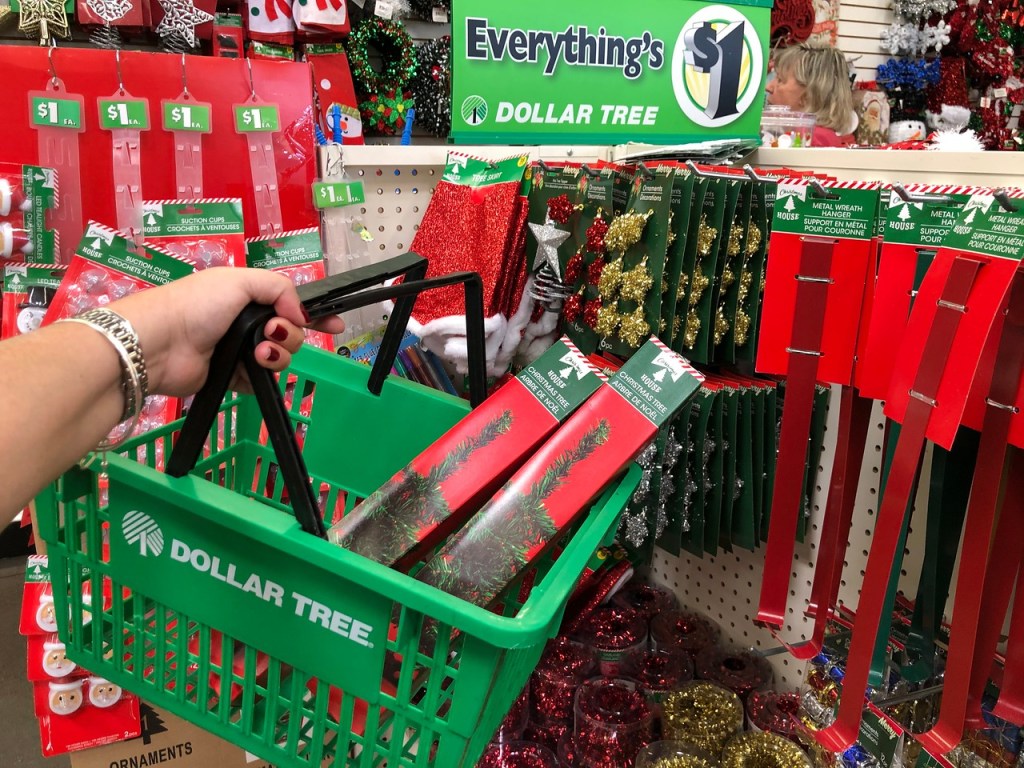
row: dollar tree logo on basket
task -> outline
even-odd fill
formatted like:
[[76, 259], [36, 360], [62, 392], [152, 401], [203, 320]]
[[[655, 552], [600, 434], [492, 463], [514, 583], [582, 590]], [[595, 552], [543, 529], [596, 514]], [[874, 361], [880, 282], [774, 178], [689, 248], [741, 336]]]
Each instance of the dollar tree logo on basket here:
[[149, 516], [134, 509], [126, 514], [122, 520], [122, 531], [128, 544], [137, 546], [141, 556], [158, 556], [162, 553], [164, 545], [163, 533], [158, 524]]
[[[193, 543], [171, 536], [169, 540], [169, 560], [195, 572], [278, 608], [290, 611], [297, 617], [367, 648], [373, 648], [373, 626], [295, 590], [290, 589], [266, 576], [238, 565]], [[158, 558], [164, 552], [165, 538], [161, 527], [150, 515], [134, 509], [125, 513], [121, 522], [121, 531], [127, 545], [145, 559]]]

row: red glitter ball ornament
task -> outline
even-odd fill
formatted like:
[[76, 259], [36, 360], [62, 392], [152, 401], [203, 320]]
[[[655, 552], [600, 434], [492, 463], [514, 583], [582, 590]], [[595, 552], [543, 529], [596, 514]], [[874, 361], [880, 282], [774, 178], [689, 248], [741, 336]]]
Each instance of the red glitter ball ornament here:
[[572, 214], [574, 207], [565, 193], [553, 198], [548, 201], [548, 214], [551, 220], [560, 224], [566, 224], [569, 220]]
[[564, 275], [566, 283], [571, 284], [577, 283], [582, 273], [584, 262], [582, 252], [576, 252], [569, 260], [566, 266]]
[[587, 267], [587, 283], [596, 288], [598, 285], [605, 266], [605, 260], [602, 258], [598, 258]]
[[589, 616], [581, 629], [579, 638], [594, 649], [598, 657], [601, 674], [608, 676], [615, 676], [619, 674], [621, 662], [628, 654], [647, 642], [647, 620], [638, 612], [629, 608], [624, 609], [614, 606], [606, 605], [598, 608]]
[[581, 295], [577, 293], [567, 298], [563, 306], [562, 313], [563, 317], [567, 322], [574, 323], [578, 320], [582, 313], [583, 309], [583, 301]]
[[596, 298], [586, 302], [583, 311], [583, 319], [585, 324], [592, 329], [596, 328], [598, 317], [598, 313], [602, 306], [602, 302], [600, 298]]
[[653, 740], [653, 714], [644, 696], [632, 681], [596, 678], [586, 682], [580, 687], [576, 699], [575, 736], [577, 764], [586, 768], [605, 768], [609, 766], [621, 766], [631, 768], [640, 749]]
[[720, 635], [720, 629], [716, 624], [706, 617], [699, 614], [680, 610], [663, 612], [652, 619], [650, 628], [653, 647], [658, 649], [675, 647], [684, 650], [694, 659], [704, 648], [716, 646]]
[[558, 768], [557, 760], [553, 751], [547, 747], [535, 742], [521, 741], [508, 742], [490, 745], [478, 763], [476, 768]]
[[595, 253], [604, 253], [605, 249], [605, 244], [604, 239], [610, 225], [599, 217], [593, 223], [586, 231], [586, 246], [588, 251]]
[[698, 653], [695, 664], [696, 672], [699, 678], [717, 683], [731, 690], [744, 699], [753, 691], [769, 687], [773, 678], [772, 670], [765, 658], [749, 651], [734, 649], [724, 649], [713, 646], [708, 646]]

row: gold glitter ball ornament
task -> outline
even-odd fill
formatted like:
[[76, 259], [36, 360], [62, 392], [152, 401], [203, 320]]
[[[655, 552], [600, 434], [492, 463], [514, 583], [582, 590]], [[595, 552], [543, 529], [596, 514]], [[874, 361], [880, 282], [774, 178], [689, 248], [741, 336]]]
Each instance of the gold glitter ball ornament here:
[[740, 283], [738, 291], [738, 301], [741, 302], [745, 301], [749, 295], [750, 288], [753, 281], [753, 276], [751, 272], [747, 270], [742, 270], [740, 277]]
[[762, 234], [759, 228], [752, 222], [748, 224], [744, 251], [748, 257], [754, 255], [758, 251], [762, 238]]
[[649, 336], [650, 332], [650, 326], [644, 316], [644, 308], [641, 306], [632, 312], [622, 317], [621, 324], [619, 328], [619, 337], [623, 342], [632, 347], [638, 347], [643, 340]]
[[723, 291], [732, 285], [736, 278], [734, 273], [728, 266], [724, 268], [721, 280], [721, 288]]
[[734, 323], [734, 338], [736, 345], [741, 347], [745, 345], [748, 340], [749, 331], [751, 323], [751, 317], [743, 310], [738, 308]]
[[623, 253], [640, 241], [647, 222], [653, 212], [649, 211], [643, 214], [632, 212], [621, 214], [611, 221], [604, 239], [607, 250], [613, 252]]
[[714, 345], [720, 345], [724, 339], [730, 328], [730, 324], [725, 316], [724, 309], [720, 304], [717, 310], [715, 319], [714, 332]]
[[733, 737], [726, 745], [722, 753], [721, 762], [722, 768], [811, 768], [812, 764], [806, 753], [795, 743], [777, 734], [765, 732], [746, 732]]
[[692, 349], [696, 344], [699, 332], [702, 326], [701, 320], [696, 311], [691, 309], [688, 314], [686, 320], [686, 324], [683, 338], [685, 347]]
[[636, 758], [636, 768], [719, 768], [718, 759], [704, 751], [678, 741], [655, 741], [641, 749]]
[[620, 322], [620, 316], [615, 305], [604, 305], [598, 310], [596, 323], [594, 329], [601, 336], [608, 337], [613, 335]]
[[698, 264], [694, 273], [689, 303], [692, 308], [699, 303], [704, 292], [710, 285], [710, 279], [703, 272], [702, 265]]
[[672, 331], [672, 339], [676, 338], [679, 334], [682, 328], [682, 320], [681, 316], [677, 315], [673, 318]]
[[653, 278], [647, 266], [647, 257], [645, 256], [642, 262], [634, 268], [623, 273], [621, 283], [620, 294], [623, 299], [643, 303], [646, 299], [648, 293], [653, 285]]
[[603, 299], [608, 300], [614, 298], [617, 291], [622, 282], [623, 274], [621, 257], [605, 265], [601, 273], [598, 285], [598, 289], [600, 294]]
[[736, 694], [721, 686], [708, 682], [694, 682], [668, 695], [663, 704], [663, 734], [668, 739], [680, 741], [705, 750], [712, 754], [720, 754], [725, 745], [743, 726], [744, 714], [742, 702]]
[[727, 254], [730, 258], [734, 258], [740, 255], [742, 248], [743, 233], [742, 228], [734, 224], [730, 229], [729, 239], [727, 249]]
[[689, 281], [689, 275], [681, 274], [677, 285], [676, 300], [681, 301], [684, 299]]
[[718, 234], [718, 229], [707, 225], [707, 218], [705, 214], [702, 214], [698, 228], [697, 239], [697, 252], [702, 257], [706, 257], [710, 255], [713, 246]]

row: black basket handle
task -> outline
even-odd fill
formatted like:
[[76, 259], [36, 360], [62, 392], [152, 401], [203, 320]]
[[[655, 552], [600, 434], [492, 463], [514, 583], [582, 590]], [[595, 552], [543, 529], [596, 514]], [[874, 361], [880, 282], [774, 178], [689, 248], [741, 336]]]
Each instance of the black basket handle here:
[[[213, 427], [238, 363], [244, 365], [270, 437], [295, 516], [304, 530], [325, 539], [326, 530], [275, 374], [255, 362], [255, 347], [264, 340], [263, 328], [275, 314], [272, 307], [253, 303], [243, 310], [214, 350], [207, 380], [193, 400], [169, 458], [165, 474], [181, 478], [193, 470]], [[434, 288], [463, 284], [465, 291], [471, 405], [478, 406], [486, 396], [483, 296], [482, 281], [478, 273], [462, 272], [426, 279], [427, 260], [417, 254], [407, 253], [377, 264], [359, 268], [298, 287], [299, 296], [309, 316], [315, 320], [388, 299], [397, 299], [367, 385], [372, 394], [379, 394], [395, 360], [418, 294]], [[388, 286], [371, 287], [403, 274], [403, 282]]]

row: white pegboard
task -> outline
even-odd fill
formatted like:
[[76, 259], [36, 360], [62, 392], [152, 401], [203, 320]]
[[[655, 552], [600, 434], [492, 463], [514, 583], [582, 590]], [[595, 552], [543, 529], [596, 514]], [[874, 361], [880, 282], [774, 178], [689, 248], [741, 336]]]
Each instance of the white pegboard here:
[[[343, 156], [337, 148], [323, 148], [321, 158], [325, 179], [339, 175], [344, 157], [348, 177], [364, 181], [367, 202], [360, 206], [325, 213], [325, 238], [332, 272], [406, 251], [442, 172], [448, 147], [423, 145], [411, 147], [384, 146], [346, 147]], [[810, 150], [760, 150], [754, 159], [755, 164], [819, 170], [844, 180], [875, 179], [884, 181], [925, 182], [941, 177], [949, 183], [982, 183], [1011, 186], [1024, 174], [1024, 158], [1016, 153], [930, 153], [894, 151]], [[763, 566], [763, 546], [753, 552], [738, 550], [711, 558], [675, 557], [657, 548], [652, 570], [654, 579], [675, 591], [683, 606], [709, 614], [721, 625], [726, 638], [736, 644], [768, 650], [778, 646], [769, 633], [754, 624]], [[871, 540], [883, 452], [884, 419], [877, 403], [868, 436], [839, 600], [855, 608]], [[796, 545], [784, 637], [793, 643], [805, 638], [813, 623], [802, 613], [809, 600], [812, 573], [834, 450], [836, 412], [829, 412], [825, 444], [819, 463], [819, 482], [812, 499], [812, 511], [805, 543]], [[613, 158], [619, 150], [609, 147], [564, 147], [451, 147], [457, 151], [496, 159], [520, 151], [534, 158], [582, 161]], [[361, 218], [375, 239], [362, 254], [352, 254], [338, 240], [342, 228], [336, 225], [344, 216]], [[900, 589], [914, 589], [920, 569], [924, 531], [911, 525]], [[781, 653], [770, 656], [779, 688], [799, 686], [804, 665]], [[365, 319], [348, 318], [354, 336], [365, 323], [380, 324], [380, 313], [368, 313]], [[929, 477], [923, 472], [916, 506], [926, 505]]]
[[[651, 573], [654, 580], [672, 590], [684, 608], [705, 613], [721, 626], [724, 640], [737, 645], [767, 651], [780, 648], [769, 632], [754, 624], [763, 570], [764, 544], [752, 553], [741, 549], [701, 559], [685, 553], [678, 557], [656, 548]], [[829, 409], [824, 445], [818, 466], [818, 481], [812, 499], [811, 511], [804, 543], [796, 545], [783, 637], [789, 642], [804, 641], [813, 627], [813, 618], [803, 614], [809, 600], [822, 516], [828, 495], [828, 482], [835, 450], [837, 410]], [[883, 453], [884, 421], [880, 404], [875, 404], [864, 452], [864, 460], [839, 596], [840, 602], [856, 607], [871, 539]], [[781, 689], [798, 687], [804, 672], [804, 664], [785, 653], [776, 653], [768, 656], [774, 668], [776, 686]], [[913, 588], [920, 570], [920, 557], [923, 550], [923, 529], [916, 534], [912, 525], [899, 588]], [[928, 482], [924, 475], [916, 506], [926, 505]]]

